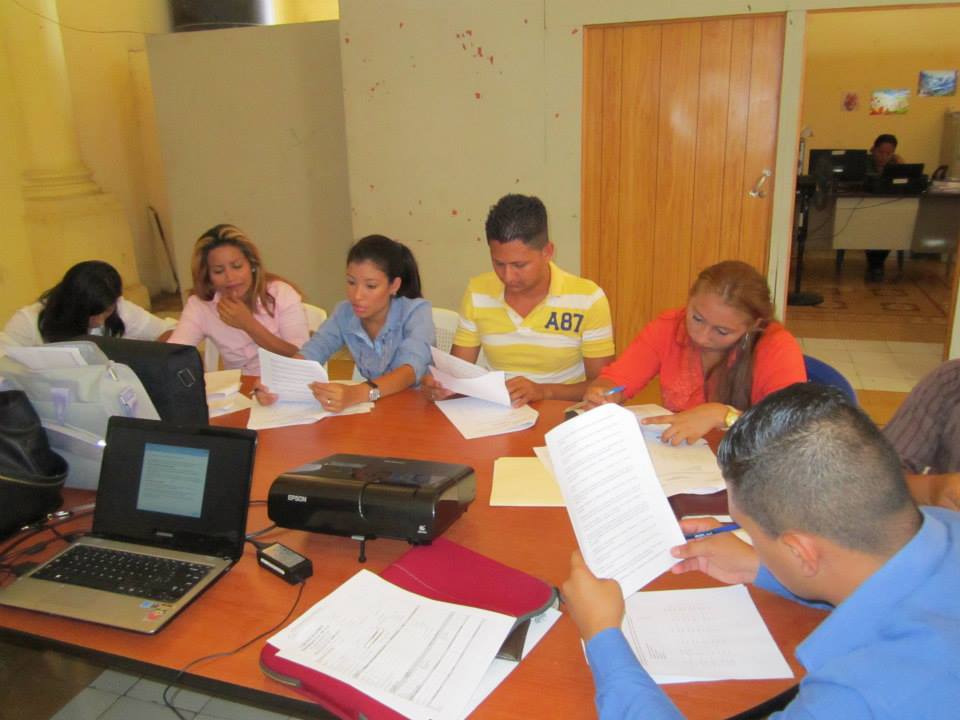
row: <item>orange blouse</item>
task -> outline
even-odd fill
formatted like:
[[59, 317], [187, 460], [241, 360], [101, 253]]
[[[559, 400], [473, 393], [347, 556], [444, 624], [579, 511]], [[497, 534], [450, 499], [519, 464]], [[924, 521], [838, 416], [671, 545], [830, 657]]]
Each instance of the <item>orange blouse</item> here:
[[[703, 368], [699, 351], [691, 344], [685, 325], [686, 307], [665, 311], [645, 327], [629, 346], [614, 362], [603, 369], [600, 376], [625, 387], [625, 397], [629, 399], [659, 374], [663, 406], [673, 412], [680, 412], [707, 402]], [[751, 395], [751, 404], [755, 404], [768, 394], [794, 383], [807, 381], [802, 351], [796, 339], [779, 323], [771, 322], [765, 329], [755, 349]]]

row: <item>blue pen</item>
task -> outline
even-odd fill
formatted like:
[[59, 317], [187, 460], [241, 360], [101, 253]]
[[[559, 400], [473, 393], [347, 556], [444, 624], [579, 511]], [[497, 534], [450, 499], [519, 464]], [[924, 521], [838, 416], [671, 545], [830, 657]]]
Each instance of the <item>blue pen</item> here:
[[687, 535], [684, 536], [686, 540], [694, 540], [713, 536], [722, 533], [733, 531], [740, 529], [739, 523], [730, 523], [729, 524], [725, 524], [712, 529]]
[[617, 386], [604, 391], [603, 396], [610, 396], [617, 393], [624, 391], [626, 386], [620, 385], [622, 386]]

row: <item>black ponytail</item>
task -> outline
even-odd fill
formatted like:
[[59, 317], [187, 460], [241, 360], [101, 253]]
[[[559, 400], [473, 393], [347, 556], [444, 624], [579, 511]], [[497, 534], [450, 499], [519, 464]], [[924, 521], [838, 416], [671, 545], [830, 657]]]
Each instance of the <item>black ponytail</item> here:
[[403, 244], [382, 235], [368, 235], [355, 243], [350, 249], [347, 259], [347, 264], [356, 262], [371, 261], [383, 272], [391, 282], [398, 277], [402, 280], [397, 294], [402, 297], [413, 299], [422, 297], [421, 281], [418, 266], [411, 250]]

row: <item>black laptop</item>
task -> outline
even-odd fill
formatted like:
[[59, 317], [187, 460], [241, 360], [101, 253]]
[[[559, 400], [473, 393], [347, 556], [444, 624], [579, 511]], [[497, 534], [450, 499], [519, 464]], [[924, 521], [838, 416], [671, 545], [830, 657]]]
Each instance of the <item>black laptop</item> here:
[[207, 426], [192, 426], [115, 416], [109, 421], [91, 534], [77, 540], [52, 559], [0, 591], [0, 604], [24, 608], [104, 624], [144, 633], [155, 633], [225, 572], [242, 556], [257, 436], [252, 430]]

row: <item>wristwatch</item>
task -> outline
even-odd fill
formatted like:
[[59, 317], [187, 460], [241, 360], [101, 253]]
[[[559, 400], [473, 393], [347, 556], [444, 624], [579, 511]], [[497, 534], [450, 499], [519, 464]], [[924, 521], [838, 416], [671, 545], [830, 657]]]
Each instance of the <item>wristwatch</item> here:
[[739, 410], [732, 406], [727, 405], [727, 410], [723, 422], [723, 429], [726, 430], [730, 429], [736, 422], [742, 414]]
[[372, 381], [368, 379], [369, 380], [365, 380], [366, 384], [370, 387], [368, 398], [370, 402], [375, 402], [381, 398], [381, 392], [377, 384]]

